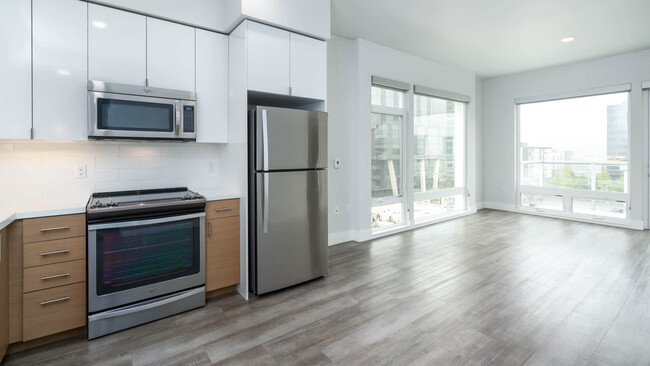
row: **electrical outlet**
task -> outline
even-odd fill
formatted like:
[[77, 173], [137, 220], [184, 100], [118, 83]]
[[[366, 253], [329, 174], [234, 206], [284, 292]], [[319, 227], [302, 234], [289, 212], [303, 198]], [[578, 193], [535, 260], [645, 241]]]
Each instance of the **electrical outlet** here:
[[334, 167], [335, 169], [339, 169], [341, 164], [341, 160], [339, 158], [335, 158], [334, 161]]
[[334, 209], [334, 214], [337, 215], [338, 215], [340, 211], [338, 206], [335, 206]]
[[74, 170], [74, 178], [86, 178], [87, 174], [86, 165], [84, 164], [78, 164], [80, 165], [75, 165]]

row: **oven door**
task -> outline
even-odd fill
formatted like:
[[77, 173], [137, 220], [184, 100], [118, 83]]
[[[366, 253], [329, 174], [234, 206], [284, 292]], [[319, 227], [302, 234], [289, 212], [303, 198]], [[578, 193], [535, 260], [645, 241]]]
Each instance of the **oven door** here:
[[172, 99], [89, 91], [88, 95], [89, 105], [89, 137], [102, 138], [142, 138], [165, 139], [181, 139], [181, 101]]
[[205, 284], [205, 212], [186, 215], [133, 221], [92, 224], [88, 226], [88, 311], [91, 313], [187, 289]]

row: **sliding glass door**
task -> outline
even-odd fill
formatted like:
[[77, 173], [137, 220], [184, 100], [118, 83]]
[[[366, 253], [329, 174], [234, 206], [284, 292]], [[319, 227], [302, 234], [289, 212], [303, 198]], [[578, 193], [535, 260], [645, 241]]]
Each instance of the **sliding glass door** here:
[[462, 211], [466, 209], [465, 180], [465, 111], [466, 103], [424, 95], [414, 94], [414, 115], [412, 167], [413, 171], [414, 221], [418, 223], [457, 211]]
[[469, 98], [422, 87], [416, 86], [413, 93], [409, 84], [381, 79], [384, 85], [373, 84], [371, 88], [371, 190], [372, 199], [371, 222], [373, 234], [402, 227], [422, 224], [467, 211], [466, 172], [466, 111]]

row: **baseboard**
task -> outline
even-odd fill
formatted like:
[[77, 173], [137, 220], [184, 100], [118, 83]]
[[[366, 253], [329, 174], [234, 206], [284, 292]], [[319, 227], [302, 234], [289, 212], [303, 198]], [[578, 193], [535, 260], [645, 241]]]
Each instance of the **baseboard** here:
[[354, 231], [342, 231], [344, 232], [330, 233], [329, 234], [328, 241], [328, 245], [331, 246], [340, 244], [351, 241], [354, 241], [355, 239]]
[[619, 227], [636, 230], [644, 230], [644, 225], [643, 220], [633, 220], [621, 222], [612, 222], [596, 220], [580, 217], [573, 217], [550, 213], [551, 212], [538, 212], [518, 209], [513, 205], [494, 202], [485, 202], [485, 208], [491, 209], [532, 215], [559, 219], [573, 221], [589, 223], [607, 226]]
[[480, 210], [486, 208], [485, 203], [486, 202], [477, 202], [476, 205], [476, 210]]
[[507, 204], [495, 202], [484, 202], [484, 208], [497, 210], [506, 211], [516, 212], [516, 206], [513, 204]]

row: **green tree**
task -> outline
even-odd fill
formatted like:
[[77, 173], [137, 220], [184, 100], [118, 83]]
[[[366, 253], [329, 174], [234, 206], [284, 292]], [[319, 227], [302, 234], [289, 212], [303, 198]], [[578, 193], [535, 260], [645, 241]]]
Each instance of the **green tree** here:
[[610, 175], [605, 166], [602, 166], [601, 171], [602, 172], [596, 173], [596, 190], [601, 191], [611, 191], [613, 187], [614, 189], [615, 187], [611, 184], [612, 180]]

